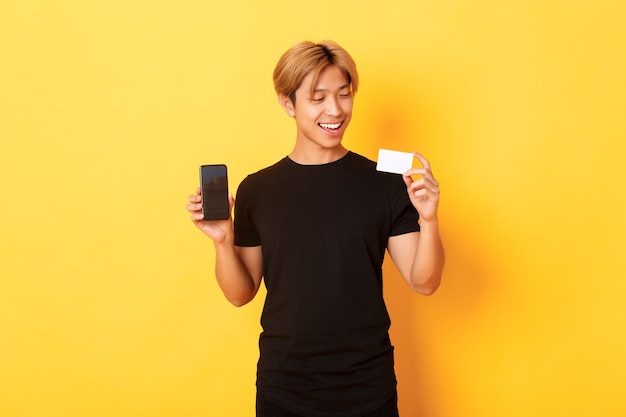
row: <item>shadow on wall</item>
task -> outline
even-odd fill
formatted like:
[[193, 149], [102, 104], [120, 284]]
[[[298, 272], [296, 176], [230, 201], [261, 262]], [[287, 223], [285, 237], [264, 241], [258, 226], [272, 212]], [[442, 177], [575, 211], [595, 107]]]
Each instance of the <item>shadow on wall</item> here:
[[[493, 272], [489, 269], [486, 246], [472, 230], [472, 226], [462, 219], [462, 205], [456, 210], [452, 209], [454, 197], [443, 194], [442, 205], [450, 205], [444, 210], [440, 210], [441, 233], [446, 251], [446, 265], [441, 287], [432, 297], [424, 297], [410, 290], [388, 256], [384, 265], [384, 286], [386, 303], [392, 319], [391, 338], [395, 348], [396, 372], [398, 381], [400, 415], [437, 417], [444, 416], [448, 407], [443, 401], [450, 401], [449, 392], [450, 365], [437, 345], [457, 342], [459, 329], [471, 325], [492, 284]], [[408, 151], [415, 150], [423, 152], [428, 159], [428, 152], [445, 156], [445, 145], [441, 143], [427, 143], [425, 138], [441, 137], [437, 126], [446, 122], [437, 114], [437, 109], [430, 108], [417, 92], [408, 92], [409, 86], [396, 87], [383, 85], [377, 97], [395, 98], [368, 103], [375, 106], [365, 111], [375, 113], [377, 117], [366, 117], [369, 125], [366, 130], [374, 133], [376, 140], [369, 146]], [[445, 169], [453, 169], [444, 162], [432, 167], [436, 178], [453, 177], [454, 173], [446, 176]]]
[[445, 415], [442, 410], [449, 409], [443, 401], [449, 401], [450, 391], [448, 387], [454, 370], [438, 345], [458, 342], [458, 333], [463, 333], [479, 313], [480, 305], [484, 302], [487, 291], [489, 273], [485, 258], [481, 254], [485, 253], [476, 242], [467, 246], [459, 245], [458, 242], [472, 242], [471, 238], [463, 235], [463, 231], [454, 230], [448, 227], [443, 227], [442, 233], [446, 250], [446, 265], [441, 286], [434, 295], [427, 297], [413, 292], [406, 284], [388, 256], [384, 268], [384, 281], [385, 298], [392, 322], [390, 334], [395, 348], [395, 363], [398, 383], [400, 415], [438, 417]]

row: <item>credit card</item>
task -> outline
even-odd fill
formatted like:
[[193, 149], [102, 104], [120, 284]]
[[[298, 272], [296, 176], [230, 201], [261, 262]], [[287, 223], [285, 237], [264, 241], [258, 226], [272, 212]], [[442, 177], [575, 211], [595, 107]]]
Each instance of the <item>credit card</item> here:
[[402, 174], [412, 168], [413, 161], [414, 157], [412, 153], [396, 151], [384, 149], [379, 149], [378, 158], [376, 169], [379, 171], [398, 174]]

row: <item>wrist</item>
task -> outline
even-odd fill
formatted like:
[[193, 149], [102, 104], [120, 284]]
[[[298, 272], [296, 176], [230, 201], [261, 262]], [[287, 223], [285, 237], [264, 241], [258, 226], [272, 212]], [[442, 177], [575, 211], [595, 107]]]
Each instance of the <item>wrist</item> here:
[[216, 250], [218, 250], [222, 248], [234, 247], [234, 234], [232, 233], [225, 233], [222, 235], [217, 239], [213, 239], [214, 247], [215, 245]]
[[420, 218], [419, 222], [421, 230], [428, 229], [434, 230], [438, 230], [438, 223], [439, 225], [438, 217], [433, 217], [435, 218], [426, 219]]

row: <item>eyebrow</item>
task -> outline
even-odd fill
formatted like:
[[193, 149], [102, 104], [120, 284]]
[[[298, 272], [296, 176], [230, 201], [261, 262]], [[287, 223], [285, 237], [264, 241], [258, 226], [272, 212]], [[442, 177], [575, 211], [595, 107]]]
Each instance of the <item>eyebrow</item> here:
[[[312, 91], [317, 92], [321, 92], [328, 91], [328, 89], [320, 88], [316, 88]], [[350, 87], [350, 84], [345, 84], [338, 88], [338, 90], [342, 90]]]

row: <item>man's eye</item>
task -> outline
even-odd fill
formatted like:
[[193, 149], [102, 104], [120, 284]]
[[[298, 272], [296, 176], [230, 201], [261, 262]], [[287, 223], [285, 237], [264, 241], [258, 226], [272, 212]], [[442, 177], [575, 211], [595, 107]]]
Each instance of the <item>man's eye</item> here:
[[324, 100], [324, 98], [322, 97], [313, 97], [312, 100], [314, 102], [320, 102]]

